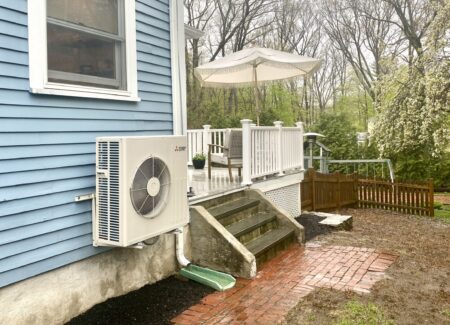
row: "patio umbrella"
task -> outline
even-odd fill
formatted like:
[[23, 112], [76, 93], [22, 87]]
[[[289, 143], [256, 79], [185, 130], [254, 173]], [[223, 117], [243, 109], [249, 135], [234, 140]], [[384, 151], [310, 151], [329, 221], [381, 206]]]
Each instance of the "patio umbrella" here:
[[257, 123], [259, 126], [259, 117], [260, 111], [258, 93], [258, 85], [273, 81], [293, 78], [306, 75], [315, 72], [320, 66], [321, 60], [266, 48], [250, 48], [239, 51], [220, 59], [205, 64], [200, 66], [195, 69], [195, 74], [200, 81], [203, 87], [227, 88], [246, 87], [252, 86], [254, 90], [257, 118]]

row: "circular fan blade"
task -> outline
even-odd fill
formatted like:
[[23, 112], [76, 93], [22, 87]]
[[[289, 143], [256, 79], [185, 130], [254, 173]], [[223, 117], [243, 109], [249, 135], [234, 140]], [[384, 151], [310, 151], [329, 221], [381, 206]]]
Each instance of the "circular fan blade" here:
[[[144, 161], [139, 167], [135, 175], [130, 191], [130, 195], [133, 206], [137, 213], [145, 217], [150, 218], [157, 216], [165, 207], [170, 189], [170, 172], [166, 165], [160, 158], [153, 157]], [[154, 184], [158, 184], [156, 189]]]
[[147, 180], [154, 176], [154, 159], [152, 158], [150, 158], [143, 162], [139, 168], [139, 169], [145, 176]]
[[148, 180], [146, 175], [145, 175], [141, 169], [138, 169], [138, 170], [134, 178], [132, 185], [132, 190], [145, 189], [147, 185]]
[[132, 203], [135, 210], [139, 212], [145, 201], [148, 196], [147, 189], [145, 188], [146, 189], [135, 190], [131, 190]]
[[147, 200], [144, 203], [140, 210], [141, 215], [145, 215], [151, 212], [155, 207], [155, 202], [154, 197], [148, 196]]

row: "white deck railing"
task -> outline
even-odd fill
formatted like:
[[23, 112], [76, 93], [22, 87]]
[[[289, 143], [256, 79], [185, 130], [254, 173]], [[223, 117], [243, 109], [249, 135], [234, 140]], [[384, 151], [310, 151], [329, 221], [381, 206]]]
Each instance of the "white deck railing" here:
[[[283, 128], [282, 137], [282, 144], [283, 170], [288, 170], [292, 169], [303, 168], [304, 163], [304, 159], [303, 157], [304, 153], [303, 146], [303, 128], [301, 124], [297, 127], [287, 127]], [[299, 143], [299, 138], [300, 140], [300, 146]]]
[[279, 129], [276, 127], [251, 127], [251, 144], [250, 148], [251, 166], [251, 178], [256, 178], [276, 173], [278, 173], [279, 169], [280, 157], [277, 152]]
[[[275, 122], [273, 127], [267, 126], [255, 126], [251, 120], [242, 120], [242, 145], [243, 155], [242, 178], [242, 184], [247, 185], [251, 184], [253, 179], [270, 175], [283, 175], [287, 171], [297, 169], [303, 169], [303, 127], [301, 122], [296, 123], [297, 127], [282, 127], [282, 122], [279, 121]], [[223, 145], [226, 129], [210, 129], [210, 125], [205, 125], [203, 129], [191, 130], [187, 131], [188, 143], [189, 164], [192, 164], [192, 157], [197, 153], [207, 153], [209, 144]], [[219, 153], [222, 151], [215, 147], [213, 153]]]
[[[202, 153], [207, 155], [208, 151], [208, 145], [213, 144], [223, 146], [224, 136], [226, 129], [210, 129], [210, 125], [204, 125], [202, 129], [193, 129], [187, 131], [188, 153], [188, 165], [192, 165], [192, 158], [195, 154]], [[212, 153], [220, 153], [223, 151], [219, 148], [213, 146]]]

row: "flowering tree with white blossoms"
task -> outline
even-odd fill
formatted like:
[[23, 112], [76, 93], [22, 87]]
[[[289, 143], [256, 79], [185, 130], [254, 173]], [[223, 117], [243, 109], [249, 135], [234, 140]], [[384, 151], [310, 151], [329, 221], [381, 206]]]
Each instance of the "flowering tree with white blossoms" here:
[[412, 65], [405, 65], [394, 68], [390, 73], [384, 76], [377, 84], [377, 99], [376, 104], [377, 116], [374, 134], [381, 154], [386, 157], [396, 157], [411, 154], [422, 154], [436, 157], [448, 149], [449, 140], [450, 93], [450, 20], [450, 2], [440, 4], [439, 13], [431, 24], [424, 51], [417, 57]]

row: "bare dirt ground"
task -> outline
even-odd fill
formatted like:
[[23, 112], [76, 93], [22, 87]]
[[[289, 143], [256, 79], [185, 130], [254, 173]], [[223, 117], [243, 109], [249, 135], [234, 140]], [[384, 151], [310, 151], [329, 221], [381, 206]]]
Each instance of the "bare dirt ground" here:
[[319, 236], [315, 239], [323, 245], [348, 245], [380, 249], [399, 256], [398, 260], [386, 271], [389, 278], [376, 283], [369, 294], [361, 295], [351, 292], [342, 292], [328, 289], [316, 290], [302, 300], [288, 315], [285, 324], [348, 324], [338, 321], [339, 317], [350, 301], [359, 302], [366, 305], [373, 304], [383, 313], [383, 318], [389, 322], [358, 322], [358, 324], [450, 324], [450, 225], [438, 220], [421, 217], [410, 216], [379, 210], [360, 210], [348, 209], [340, 213], [353, 215], [353, 231], [347, 232], [341, 231]]
[[434, 197], [434, 201], [436, 202], [440, 202], [444, 204], [450, 204], [450, 195], [448, 194], [435, 194]]

